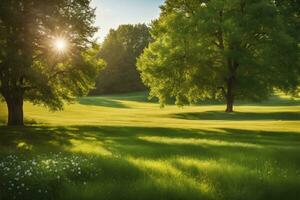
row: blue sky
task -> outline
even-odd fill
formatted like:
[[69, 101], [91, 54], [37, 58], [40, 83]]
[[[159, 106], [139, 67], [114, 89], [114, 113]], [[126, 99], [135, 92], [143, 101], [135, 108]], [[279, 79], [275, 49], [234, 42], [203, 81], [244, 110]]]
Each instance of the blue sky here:
[[160, 12], [159, 6], [163, 4], [164, 0], [92, 0], [92, 6], [97, 7], [96, 14], [97, 17], [96, 22], [96, 26], [100, 27], [100, 31], [95, 35], [102, 41], [111, 28], [117, 28], [119, 25], [124, 24], [149, 23], [154, 19], [158, 17]]

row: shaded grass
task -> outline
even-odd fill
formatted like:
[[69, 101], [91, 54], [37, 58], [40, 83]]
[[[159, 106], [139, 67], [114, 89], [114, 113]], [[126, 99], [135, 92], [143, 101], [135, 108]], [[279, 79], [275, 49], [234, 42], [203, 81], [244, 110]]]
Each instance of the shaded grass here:
[[[300, 107], [293, 101], [286, 99], [278, 101], [255, 105], [243, 104], [236, 107], [237, 113], [229, 114], [223, 113], [224, 105], [195, 106], [180, 108], [169, 106], [160, 110], [158, 103], [145, 101], [146, 97], [141, 93], [127, 95], [79, 98], [79, 103], [67, 106], [65, 111], [53, 113], [27, 103], [25, 105], [25, 114], [28, 122], [32, 122], [31, 126], [20, 128], [0, 127], [0, 199], [12, 199], [20, 192], [16, 187], [23, 183], [15, 180], [17, 172], [33, 168], [34, 173], [32, 177], [25, 176], [22, 180], [31, 191], [20, 194], [17, 199], [209, 199], [251, 199], [300, 199], [300, 126], [299, 117]], [[55, 161], [55, 165], [46, 169], [42, 164], [46, 160]], [[8, 174], [4, 168], [7, 163], [13, 166]], [[9, 181], [14, 184], [14, 190], [7, 190]], [[6, 110], [0, 112], [0, 118], [4, 122]], [[15, 160], [2, 163], [8, 160], [10, 155], [16, 156]], [[40, 188], [43, 192], [47, 189], [48, 193], [39, 193]], [[16, 169], [19, 164], [23, 170]], [[33, 166], [33, 160], [39, 164]], [[80, 166], [80, 174], [77, 173]]]
[[[273, 96], [266, 100], [263, 100], [259, 102], [243, 101], [237, 100], [235, 104], [238, 105], [247, 105], [254, 106], [258, 105], [263, 106], [300, 106], [300, 99], [298, 98], [293, 98], [289, 96], [282, 93], [277, 93], [277, 94]], [[132, 93], [122, 94], [108, 95], [104, 95], [99, 98], [102, 98], [105, 102], [105, 98], [106, 99], [117, 101], [128, 101], [144, 103], [157, 103], [158, 99], [157, 98], [149, 99], [148, 96], [148, 92], [136, 92]], [[222, 105], [225, 103], [221, 101], [212, 101], [207, 100], [205, 101], [198, 101], [197, 105]], [[173, 104], [174, 104], [175, 100], [168, 99], [168, 103]]]
[[[73, 177], [71, 173], [67, 176], [71, 183], [61, 182], [59, 188], [50, 187], [55, 198], [68, 199], [92, 199], [98, 196], [105, 196], [105, 199], [141, 199], [259, 199], [297, 199], [300, 194], [298, 189], [300, 182], [300, 134], [296, 132], [285, 133], [273, 132], [261, 132], [238, 129], [223, 129], [217, 131], [156, 128], [116, 127], [81, 126], [51, 127], [38, 126], [21, 129], [12, 129], [1, 126], [1, 157], [14, 152], [26, 155], [30, 158], [39, 155], [47, 155], [50, 151], [55, 154], [69, 155], [76, 154], [89, 159], [90, 155], [96, 156], [88, 162], [94, 167], [90, 170], [88, 166], [84, 170], [97, 172], [101, 168], [99, 175], [92, 177], [85, 176], [81, 177]], [[89, 144], [79, 151], [74, 150], [74, 146], [79, 146], [84, 144]], [[49, 187], [51, 179], [43, 179], [44, 183]], [[81, 144], [74, 144], [71, 140], [79, 140]], [[92, 151], [100, 146], [103, 151]], [[83, 179], [87, 184], [83, 185]], [[27, 144], [22, 146], [17, 144]]]
[[85, 98], [80, 98], [78, 99], [78, 103], [84, 105], [101, 106], [107, 107], [118, 108], [129, 108], [123, 104], [122, 103], [118, 101], [105, 98], [99, 97], [83, 97]]
[[242, 112], [226, 113], [223, 111], [206, 111], [208, 112], [204, 112], [192, 113], [194, 112], [175, 114], [174, 117], [182, 119], [193, 120], [232, 120], [236, 121], [261, 120], [276, 120], [295, 121], [299, 121], [300, 119], [300, 112]]

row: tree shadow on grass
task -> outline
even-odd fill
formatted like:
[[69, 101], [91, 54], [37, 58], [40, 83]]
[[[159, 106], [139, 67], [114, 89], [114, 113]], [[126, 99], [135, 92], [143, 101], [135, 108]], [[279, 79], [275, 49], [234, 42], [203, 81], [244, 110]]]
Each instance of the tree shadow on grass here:
[[108, 107], [115, 108], [129, 108], [129, 107], [125, 105], [121, 102], [117, 100], [107, 99], [109, 98], [97, 97], [86, 97], [82, 98], [79, 98], [78, 100], [79, 104], [85, 105], [98, 106]]
[[[281, 199], [285, 197], [289, 199], [296, 199], [296, 195], [300, 195], [296, 186], [300, 184], [296, 179], [288, 179], [277, 175], [275, 169], [292, 171], [300, 167], [300, 132], [273, 132], [236, 129], [216, 129], [215, 131], [202, 129], [149, 128], [143, 127], [105, 126], [68, 126], [62, 127], [32, 126], [34, 127], [15, 128], [0, 127], [0, 146], [1, 154], [16, 152], [24, 152], [31, 154], [53, 152], [73, 153], [95, 155], [99, 158], [97, 165], [102, 171], [101, 177], [97, 180], [93, 180], [95, 184], [91, 184], [87, 190], [76, 187], [70, 188], [66, 195], [75, 195], [74, 199], [81, 199], [92, 194], [105, 196], [109, 199], [134, 199], [136, 194], [142, 199], [215, 199], [218, 192], [226, 199], [238, 199], [242, 196], [246, 199]], [[208, 181], [214, 189], [206, 193], [200, 189], [201, 184], [205, 185]], [[112, 154], [103, 155], [89, 149], [99, 148], [99, 146]], [[268, 182], [274, 180], [266, 178], [262, 180], [260, 176], [264, 176], [272, 170], [275, 182]], [[32, 148], [27, 149], [18, 146], [21, 142]], [[71, 151], [75, 147], [81, 151]], [[229, 187], [232, 183], [236, 187]], [[88, 190], [89, 194], [83, 192]]]
[[293, 121], [299, 121], [300, 119], [300, 113], [298, 112], [268, 112], [270, 113], [265, 112], [261, 113], [255, 112], [240, 112], [228, 113], [221, 111], [208, 111], [204, 112], [194, 112], [174, 114], [170, 116], [172, 117], [181, 119], [194, 120], [224, 120], [237, 121], [241, 121], [270, 120]]
[[103, 96], [105, 97], [117, 100], [121, 100], [137, 102], [143, 103], [156, 102], [158, 101], [156, 100], [149, 100], [148, 97], [149, 96], [148, 92], [136, 92], [134, 93], [113, 95]]
[[[300, 104], [300, 99], [284, 98], [281, 97], [277, 95], [274, 95], [276, 96], [272, 96], [270, 99], [263, 101], [259, 102], [243, 101], [236, 101], [235, 105], [240, 106], [299, 106]], [[149, 97], [149, 92], [145, 91], [143, 92], [138, 92], [122, 94], [110, 95], [104, 95], [99, 97], [101, 98], [105, 98], [115, 100], [120, 100], [136, 102], [147, 103], [158, 103], [158, 99], [156, 98], [149, 100], [148, 95]], [[200, 106], [203, 105], [213, 105], [211, 106], [218, 105], [224, 105], [226, 104], [222, 101], [206, 100], [200, 100], [195, 104]], [[175, 99], [169, 98], [171, 99], [167, 99], [167, 104], [174, 105], [175, 103]]]
[[[131, 93], [117, 94], [105, 95], [90, 97], [93, 98], [102, 98], [114, 100], [121, 101], [128, 101], [142, 103], [158, 103], [158, 99], [156, 98], [149, 99], [149, 92], [145, 91], [141, 91], [143, 92], [135, 92]], [[173, 103], [173, 105], [175, 101], [171, 101], [168, 103]]]
[[[153, 128], [139, 127], [129, 127], [107, 126], [100, 127], [96, 126], [77, 126], [57, 127], [35, 126], [34, 127], [16, 128], [4, 127], [0, 127], [0, 146], [3, 150], [8, 149], [18, 148], [18, 144], [22, 142], [32, 147], [31, 151], [41, 152], [56, 151], [67, 151], [73, 147], [82, 145], [87, 148], [94, 148], [100, 145], [109, 152], [127, 156], [139, 156], [151, 158], [162, 158], [172, 156], [202, 156], [206, 157], [217, 156], [222, 157], [226, 156], [226, 152], [232, 152], [227, 155], [229, 156], [247, 151], [255, 156], [257, 152], [261, 152], [294, 151], [300, 151], [300, 134], [295, 132], [278, 132], [256, 131], [237, 129], [220, 129], [215, 131], [198, 129]], [[94, 153], [87, 151], [81, 149], [83, 153]]]
[[246, 105], [251, 105], [268, 106], [299, 106], [300, 104], [300, 100], [299, 98], [293, 99], [295, 98], [283, 98], [277, 95], [270, 97], [269, 99], [264, 101], [255, 103], [247, 102], [243, 103]]
[[[243, 101], [237, 100], [235, 104], [235, 105], [240, 106], [299, 106], [300, 104], [300, 99], [284, 98], [281, 97], [277, 95], [275, 95], [270, 98], [270, 99], [258, 102], [248, 101]], [[149, 92], [146, 91], [142, 92], [138, 92], [122, 94], [110, 95], [104, 95], [99, 97], [104, 98], [115, 100], [120, 100], [136, 102], [145, 103], [158, 103], [158, 99], [154, 98], [149, 100], [148, 95], [149, 97]], [[214, 106], [215, 105], [220, 105], [225, 106], [225, 104], [223, 101], [205, 100], [200, 100], [195, 104], [200, 106], [203, 105], [210, 105]], [[174, 105], [175, 103], [175, 99], [169, 98], [171, 99], [167, 99], [167, 104]]]

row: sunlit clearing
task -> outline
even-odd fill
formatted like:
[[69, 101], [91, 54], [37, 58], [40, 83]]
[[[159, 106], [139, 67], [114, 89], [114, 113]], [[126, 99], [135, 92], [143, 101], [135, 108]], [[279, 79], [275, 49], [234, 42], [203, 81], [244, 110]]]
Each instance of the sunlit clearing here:
[[149, 175], [154, 182], [162, 188], [174, 188], [184, 190], [190, 190], [190, 189], [199, 191], [201, 194], [206, 195], [213, 193], [214, 188], [208, 181], [203, 178], [201, 180], [196, 177], [191, 176], [191, 174], [187, 172], [180, 169], [171, 163], [176, 160], [168, 160], [170, 161], [162, 160], [152, 160], [132, 158], [128, 158], [128, 161]]
[[89, 140], [80, 140], [72, 139], [68, 141], [73, 145], [71, 146], [66, 147], [66, 150], [72, 152], [83, 153], [92, 154], [96, 154], [104, 156], [108, 156], [112, 155], [112, 153], [104, 147], [103, 143], [99, 141]]
[[250, 171], [251, 170], [241, 165], [235, 164], [228, 161], [224, 159], [215, 160], [211, 159], [205, 160], [193, 159], [195, 158], [180, 157], [182, 158], [177, 158], [174, 162], [175, 164], [183, 170], [188, 171], [192, 169], [195, 171], [196, 170], [204, 175], [208, 175], [208, 173], [211, 173], [215, 175], [219, 175], [216, 173], [220, 173], [222, 172], [223, 174], [228, 173], [226, 174], [238, 173], [242, 174]]
[[55, 49], [59, 52], [63, 52], [66, 51], [67, 47], [67, 40], [63, 38], [56, 38], [54, 41], [54, 45]]
[[151, 136], [140, 136], [139, 139], [142, 140], [155, 143], [171, 144], [180, 145], [194, 145], [209, 146], [223, 146], [238, 147], [257, 148], [261, 148], [261, 146], [257, 144], [253, 144], [244, 142], [235, 142], [219, 140], [208, 139], [192, 138], [171, 138], [167, 137]]

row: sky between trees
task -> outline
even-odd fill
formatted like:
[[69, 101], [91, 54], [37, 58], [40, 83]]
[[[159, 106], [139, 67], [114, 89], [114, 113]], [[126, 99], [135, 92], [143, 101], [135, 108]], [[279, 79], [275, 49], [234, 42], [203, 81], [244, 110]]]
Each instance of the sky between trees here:
[[92, 0], [92, 7], [96, 7], [96, 20], [95, 25], [101, 28], [95, 36], [102, 42], [108, 33], [111, 28], [116, 29], [119, 25], [123, 24], [127, 24], [150, 23], [154, 19], [158, 18], [160, 11], [159, 7], [163, 4], [164, 0], [121, 0], [123, 1], [117, 0]]

